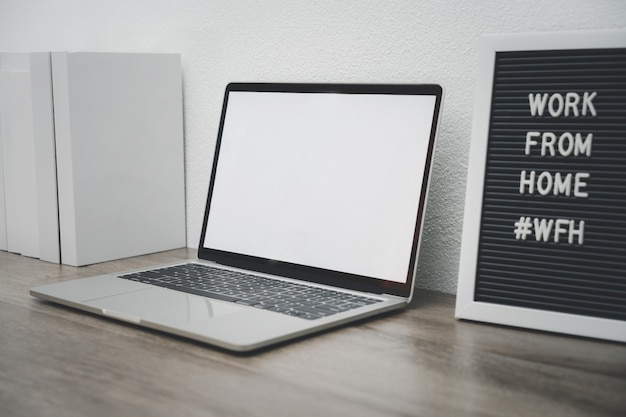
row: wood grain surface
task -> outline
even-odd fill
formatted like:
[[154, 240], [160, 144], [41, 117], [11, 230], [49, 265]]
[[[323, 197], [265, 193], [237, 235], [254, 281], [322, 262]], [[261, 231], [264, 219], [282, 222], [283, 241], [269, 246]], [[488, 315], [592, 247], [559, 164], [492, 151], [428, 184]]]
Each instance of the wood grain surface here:
[[0, 416], [338, 416], [622, 416], [626, 415], [626, 345], [623, 344], [454, 320], [454, 295], [417, 290], [413, 301], [407, 309], [250, 354], [233, 354], [188, 340], [79, 312], [31, 297], [27, 291], [30, 287], [69, 279], [147, 266], [194, 257], [194, 251], [183, 249], [77, 268], [52, 264], [0, 251]]

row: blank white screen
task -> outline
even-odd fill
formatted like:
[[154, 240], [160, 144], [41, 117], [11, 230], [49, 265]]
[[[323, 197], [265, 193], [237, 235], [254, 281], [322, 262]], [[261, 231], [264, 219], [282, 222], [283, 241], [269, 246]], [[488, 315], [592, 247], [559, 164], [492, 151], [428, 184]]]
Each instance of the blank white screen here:
[[436, 97], [432, 96], [409, 95], [243, 92], [230, 92], [204, 244], [204, 247], [399, 282], [406, 282]]

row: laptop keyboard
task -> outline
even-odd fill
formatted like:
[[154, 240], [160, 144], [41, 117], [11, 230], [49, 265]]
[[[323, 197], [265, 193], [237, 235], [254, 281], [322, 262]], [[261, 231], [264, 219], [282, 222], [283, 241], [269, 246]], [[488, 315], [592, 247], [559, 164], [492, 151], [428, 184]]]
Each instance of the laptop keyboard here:
[[377, 299], [326, 289], [233, 271], [216, 268], [200, 264], [191, 263], [118, 276], [122, 278], [188, 293], [273, 311], [310, 320], [321, 318], [382, 301]]

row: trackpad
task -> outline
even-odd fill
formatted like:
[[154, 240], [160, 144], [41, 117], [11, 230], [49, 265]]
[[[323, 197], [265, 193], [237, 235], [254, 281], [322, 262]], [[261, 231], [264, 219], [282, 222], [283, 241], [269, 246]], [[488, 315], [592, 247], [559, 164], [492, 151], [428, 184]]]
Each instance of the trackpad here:
[[166, 324], [187, 323], [214, 318], [246, 309], [245, 307], [230, 303], [206, 298], [174, 291], [157, 288], [147, 288], [141, 290], [87, 301], [83, 303], [98, 308], [106, 314], [113, 316], [117, 314], [120, 318], [126, 316], [148, 321]]

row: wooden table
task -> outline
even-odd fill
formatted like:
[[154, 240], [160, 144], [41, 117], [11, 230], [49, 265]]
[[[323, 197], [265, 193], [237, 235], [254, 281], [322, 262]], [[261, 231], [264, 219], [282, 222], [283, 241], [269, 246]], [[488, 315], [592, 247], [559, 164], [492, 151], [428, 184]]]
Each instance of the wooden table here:
[[169, 416], [435, 416], [626, 416], [626, 345], [622, 344], [454, 320], [454, 296], [419, 290], [408, 309], [251, 354], [237, 355], [183, 339], [94, 316], [32, 298], [27, 291], [31, 286], [194, 257], [194, 251], [183, 249], [78, 268], [56, 265], [0, 251], [0, 416]]

